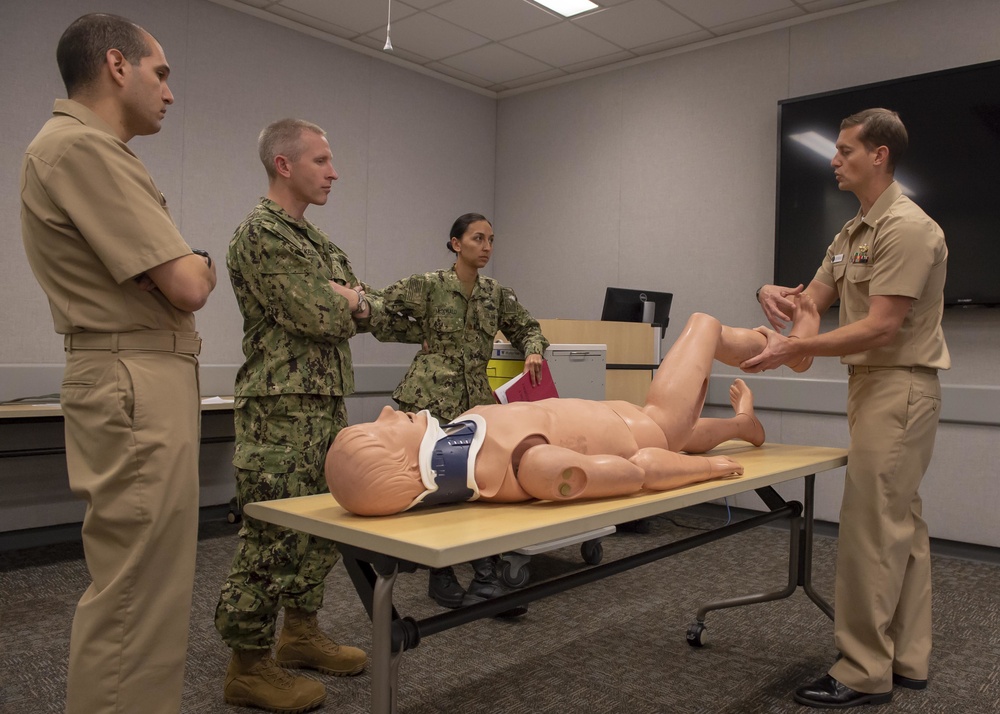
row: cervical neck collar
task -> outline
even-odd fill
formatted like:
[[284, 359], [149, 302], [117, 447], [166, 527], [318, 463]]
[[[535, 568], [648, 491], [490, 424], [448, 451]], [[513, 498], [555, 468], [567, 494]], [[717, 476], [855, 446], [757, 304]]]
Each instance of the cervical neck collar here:
[[406, 510], [420, 504], [432, 505], [477, 500], [480, 494], [474, 475], [476, 457], [486, 435], [486, 421], [479, 415], [471, 414], [456, 422], [443, 426], [424, 409], [427, 420], [427, 427], [419, 449], [418, 463], [422, 482], [425, 490], [410, 503]]

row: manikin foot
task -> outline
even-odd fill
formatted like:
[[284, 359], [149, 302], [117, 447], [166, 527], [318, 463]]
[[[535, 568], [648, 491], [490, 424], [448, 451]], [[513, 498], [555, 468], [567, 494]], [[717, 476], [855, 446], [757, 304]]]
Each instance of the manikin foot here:
[[730, 402], [737, 417], [743, 416], [748, 418], [739, 420], [739, 426], [740, 430], [739, 437], [755, 446], [759, 446], [765, 442], [765, 432], [763, 426], [757, 419], [754, 412], [752, 392], [742, 379], [736, 378], [730, 388]]

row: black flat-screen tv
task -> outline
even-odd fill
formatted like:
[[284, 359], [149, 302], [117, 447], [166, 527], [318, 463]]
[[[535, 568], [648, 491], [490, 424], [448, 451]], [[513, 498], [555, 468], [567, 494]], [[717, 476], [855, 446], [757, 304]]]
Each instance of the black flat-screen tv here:
[[860, 207], [852, 193], [838, 191], [830, 164], [841, 119], [865, 108], [884, 107], [898, 112], [909, 133], [909, 147], [894, 173], [905, 192], [943, 228], [949, 250], [948, 276], [945, 291], [945, 305], [1000, 305], [1000, 74], [1000, 61], [996, 61], [781, 101], [778, 105], [778, 176], [774, 282], [779, 285], [809, 284], [833, 238]]
[[645, 306], [647, 302], [654, 304], [651, 325], [661, 327], [661, 339], [664, 334], [669, 322], [669, 313], [673, 295], [668, 292], [647, 291], [628, 288], [608, 287], [606, 291], [601, 320], [606, 321], [631, 322], [644, 322], [644, 314]]

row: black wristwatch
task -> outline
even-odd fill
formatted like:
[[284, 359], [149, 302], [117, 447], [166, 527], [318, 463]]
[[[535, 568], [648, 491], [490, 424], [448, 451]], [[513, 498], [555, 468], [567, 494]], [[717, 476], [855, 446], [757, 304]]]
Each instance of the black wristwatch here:
[[212, 259], [208, 252], [202, 249], [192, 249], [192, 252], [197, 255], [204, 257], [207, 261], [207, 267], [212, 268]]

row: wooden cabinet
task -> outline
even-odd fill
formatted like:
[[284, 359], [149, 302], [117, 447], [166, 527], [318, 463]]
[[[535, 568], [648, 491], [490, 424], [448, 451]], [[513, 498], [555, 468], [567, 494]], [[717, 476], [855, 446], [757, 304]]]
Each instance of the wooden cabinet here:
[[[543, 333], [550, 343], [607, 344], [607, 369], [605, 383], [605, 398], [611, 400], [623, 400], [639, 405], [644, 403], [652, 376], [652, 367], [655, 358], [654, 328], [647, 323], [616, 322], [552, 319], [540, 319], [539, 323]], [[629, 367], [642, 367], [637, 370]]]

